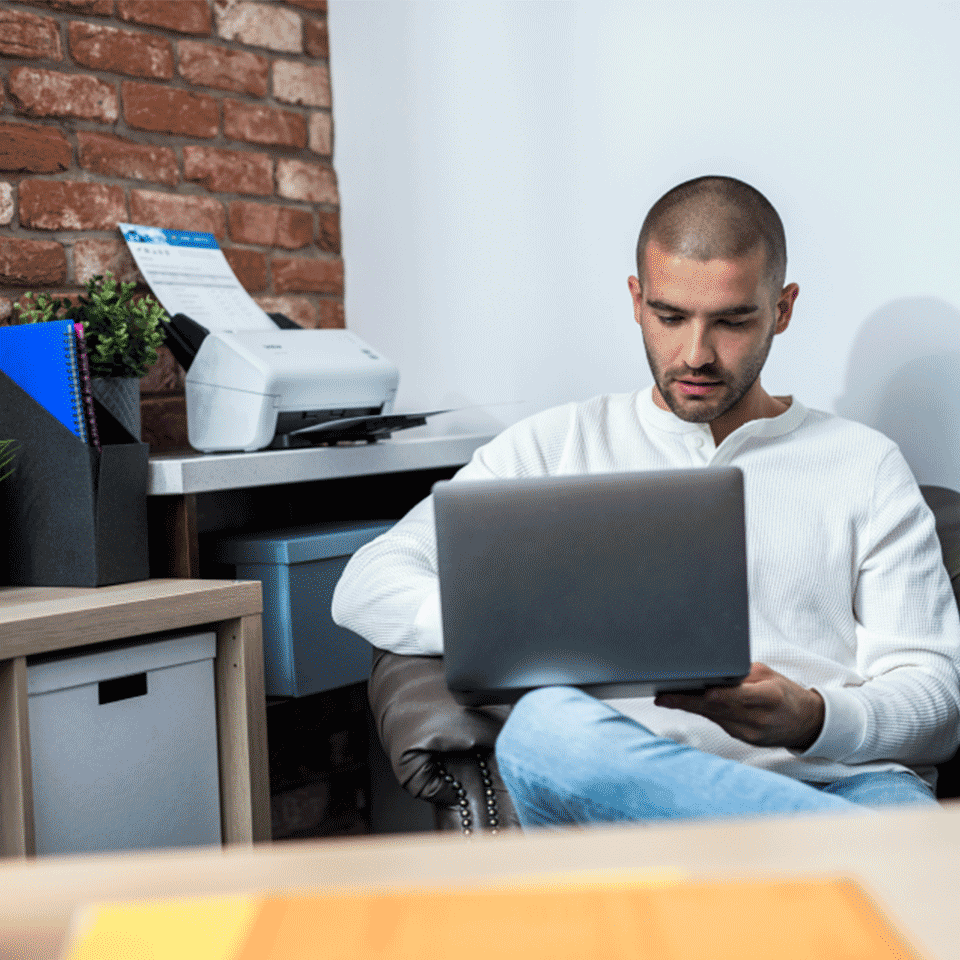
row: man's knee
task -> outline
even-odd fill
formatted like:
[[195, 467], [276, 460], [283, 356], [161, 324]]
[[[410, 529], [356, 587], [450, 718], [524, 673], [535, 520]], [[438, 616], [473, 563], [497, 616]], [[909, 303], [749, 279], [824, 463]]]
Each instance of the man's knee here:
[[586, 715], [599, 701], [572, 687], [543, 687], [531, 691], [523, 696], [513, 708], [497, 740], [496, 754], [501, 770], [516, 770], [519, 764], [529, 770], [532, 765], [543, 766], [548, 770], [567, 760], [572, 741], [589, 733], [589, 719]]
[[543, 746], [542, 730], [544, 722], [549, 720], [559, 699], [557, 688], [548, 687], [533, 690], [523, 696], [513, 707], [498, 737], [496, 744], [496, 754], [499, 765], [513, 767], [515, 760], [537, 754]]

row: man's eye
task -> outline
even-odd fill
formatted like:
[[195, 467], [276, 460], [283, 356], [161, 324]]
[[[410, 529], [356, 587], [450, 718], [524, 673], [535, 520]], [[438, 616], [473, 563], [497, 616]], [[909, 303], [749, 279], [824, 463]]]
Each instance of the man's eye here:
[[747, 320], [736, 318], [720, 318], [718, 323], [729, 328], [737, 328], [745, 326], [748, 322]]
[[683, 317], [676, 315], [661, 315], [657, 314], [658, 318], [660, 322], [666, 325], [671, 325], [676, 324], [682, 321]]

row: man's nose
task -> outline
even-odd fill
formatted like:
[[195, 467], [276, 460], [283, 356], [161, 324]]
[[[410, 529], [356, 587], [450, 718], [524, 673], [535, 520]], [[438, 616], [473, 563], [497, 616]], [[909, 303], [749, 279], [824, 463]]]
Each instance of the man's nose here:
[[690, 329], [689, 339], [685, 347], [684, 360], [688, 367], [695, 369], [711, 364], [715, 361], [716, 355], [710, 339], [708, 330], [698, 324], [693, 324]]

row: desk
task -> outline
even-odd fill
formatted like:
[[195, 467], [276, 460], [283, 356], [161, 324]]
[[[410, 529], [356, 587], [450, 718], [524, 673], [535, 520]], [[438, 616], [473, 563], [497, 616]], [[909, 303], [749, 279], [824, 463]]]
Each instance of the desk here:
[[[159, 455], [149, 458], [148, 499], [151, 535], [151, 573], [156, 576], [196, 577], [201, 575], [198, 541], [197, 497], [203, 495], [357, 478], [386, 476], [458, 468], [468, 461], [475, 450], [493, 437], [489, 434], [460, 434], [456, 435], [382, 440], [374, 443], [220, 454], [181, 453]], [[345, 519], [344, 510], [356, 509], [356, 497], [352, 503], [332, 502], [312, 515], [286, 522], [268, 521], [268, 525], [291, 526], [319, 521]], [[398, 503], [403, 512], [429, 492], [429, 483], [425, 489], [414, 484], [410, 502]], [[360, 507], [368, 511], [362, 519], [389, 519], [386, 513], [378, 515], [375, 503]]]
[[615, 877], [629, 871], [662, 868], [678, 870], [690, 878], [728, 878], [843, 875], [856, 880], [927, 960], [960, 960], [957, 920], [960, 903], [960, 804], [943, 808], [825, 817], [794, 817], [700, 825], [595, 828], [525, 836], [515, 832], [466, 840], [442, 835], [315, 841], [264, 846], [75, 858], [44, 858], [27, 864], [0, 864], [0, 960], [28, 960], [54, 957], [74, 908], [95, 899], [204, 895], [266, 889], [401, 888], [517, 880], [526, 876], [573, 875], [580, 871], [612, 871]]
[[261, 632], [261, 586], [259, 582], [180, 580], [151, 580], [98, 588], [0, 587], [0, 855], [23, 856], [34, 853], [33, 809], [25, 658], [32, 655], [80, 648], [97, 643], [208, 625], [216, 631], [215, 679], [222, 830], [225, 844], [270, 839], [270, 826]]

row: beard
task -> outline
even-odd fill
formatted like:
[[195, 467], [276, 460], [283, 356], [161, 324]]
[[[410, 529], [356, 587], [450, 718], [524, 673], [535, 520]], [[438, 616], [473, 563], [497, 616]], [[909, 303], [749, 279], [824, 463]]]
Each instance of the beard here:
[[[708, 364], [695, 369], [685, 366], [668, 370], [661, 369], [644, 338], [644, 345], [649, 365], [657, 387], [669, 409], [679, 418], [687, 422], [698, 423], [709, 423], [733, 409], [749, 391], [757, 380], [769, 354], [776, 326], [772, 324], [764, 341], [756, 352], [745, 360], [739, 370], [727, 370], [716, 364]], [[700, 397], [675, 394], [670, 388], [670, 383], [690, 378], [716, 382], [717, 386], [708, 396]]]

